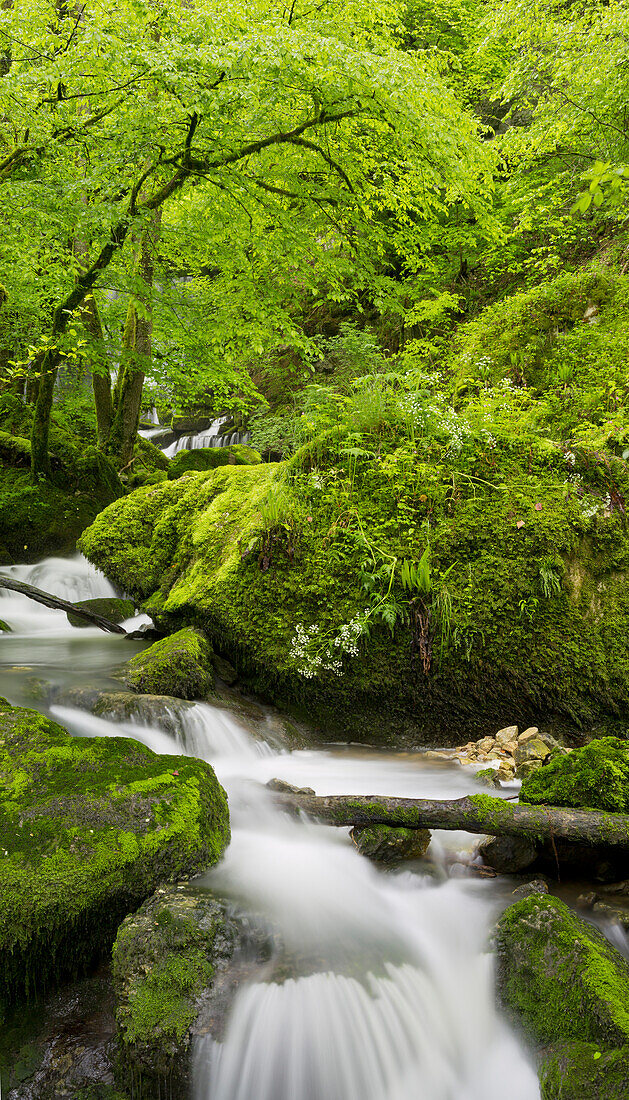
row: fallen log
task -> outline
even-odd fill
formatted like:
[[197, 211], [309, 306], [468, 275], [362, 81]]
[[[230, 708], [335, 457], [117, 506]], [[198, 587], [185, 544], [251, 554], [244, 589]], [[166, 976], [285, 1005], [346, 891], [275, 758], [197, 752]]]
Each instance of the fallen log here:
[[414, 799], [376, 796], [317, 796], [306, 790], [289, 787], [281, 781], [273, 780], [267, 785], [273, 790], [276, 804], [292, 814], [302, 812], [331, 825], [342, 826], [359, 826], [381, 824], [395, 828], [461, 830], [484, 835], [524, 837], [538, 842], [562, 840], [595, 846], [629, 850], [629, 815], [513, 803], [500, 798], [479, 794], [451, 800]]
[[127, 633], [123, 627], [96, 613], [65, 600], [54, 596], [27, 583], [19, 581], [0, 575], [0, 587], [23, 595], [52, 609], [68, 612], [91, 623], [104, 631], [123, 635]]

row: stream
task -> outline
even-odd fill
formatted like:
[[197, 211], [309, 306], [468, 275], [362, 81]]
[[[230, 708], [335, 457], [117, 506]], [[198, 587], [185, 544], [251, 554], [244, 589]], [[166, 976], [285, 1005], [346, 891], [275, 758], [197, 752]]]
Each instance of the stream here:
[[[0, 636], [0, 693], [14, 703], [41, 709], [79, 736], [133, 736], [160, 753], [187, 753], [210, 761], [228, 792], [233, 840], [221, 864], [197, 880], [196, 886], [235, 900], [273, 922], [293, 956], [304, 961], [292, 975], [243, 983], [235, 997], [221, 1044], [208, 1037], [198, 1040], [194, 1053], [193, 1100], [505, 1100], [536, 1100], [540, 1093], [531, 1058], [500, 1017], [494, 1005], [491, 955], [485, 949], [490, 926], [515, 885], [510, 880], [480, 878], [464, 862], [478, 839], [463, 833], [433, 833], [429, 861], [382, 872], [358, 853], [345, 830], [290, 819], [276, 809], [264, 784], [273, 777], [314, 788], [317, 794], [355, 793], [450, 799], [480, 789], [472, 774], [455, 764], [428, 759], [421, 753], [383, 752], [356, 746], [292, 748], [281, 718], [270, 708], [240, 707], [225, 699], [216, 704], [173, 705], [167, 720], [113, 722], [67, 704], [68, 690], [84, 687], [117, 690], [110, 673], [144, 645], [88, 627], [72, 628], [62, 612], [49, 610], [7, 591], [0, 595], [0, 616], [13, 630]], [[68, 559], [50, 558], [36, 565], [4, 567], [4, 572], [72, 601], [117, 593], [80, 555]], [[132, 625], [149, 621], [140, 615]]]

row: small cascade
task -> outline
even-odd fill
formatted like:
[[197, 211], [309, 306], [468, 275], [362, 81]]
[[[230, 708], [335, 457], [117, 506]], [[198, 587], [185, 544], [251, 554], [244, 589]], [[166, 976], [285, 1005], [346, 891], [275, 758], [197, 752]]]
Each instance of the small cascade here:
[[213, 421], [209, 428], [204, 431], [194, 434], [182, 435], [174, 442], [164, 449], [164, 453], [167, 457], [171, 457], [183, 450], [194, 450], [207, 447], [226, 447], [232, 444], [245, 443], [250, 439], [250, 433], [236, 430], [226, 431], [221, 431], [231, 418], [227, 416], [221, 416]]
[[[74, 603], [84, 600], [101, 597], [115, 597], [117, 592], [110, 582], [81, 555], [77, 554], [71, 558], [61, 558], [51, 557], [30, 565], [3, 566], [0, 571], [6, 576], [32, 585], [58, 597]], [[18, 634], [23, 634], [72, 629], [64, 612], [47, 608], [22, 595], [0, 588], [0, 615]]]

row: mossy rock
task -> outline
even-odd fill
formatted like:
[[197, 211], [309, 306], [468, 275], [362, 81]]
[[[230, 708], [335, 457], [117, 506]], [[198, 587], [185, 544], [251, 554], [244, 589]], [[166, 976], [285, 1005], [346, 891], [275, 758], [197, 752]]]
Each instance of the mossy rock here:
[[594, 740], [587, 745], [568, 754], [555, 756], [544, 766], [534, 771], [524, 779], [520, 794], [520, 801], [538, 805], [551, 805], [620, 813], [629, 813], [629, 743], [613, 737], [605, 737]]
[[124, 668], [123, 677], [125, 685], [133, 691], [153, 695], [168, 695], [183, 699], [205, 698], [213, 691], [214, 679], [212, 660], [213, 654], [212, 648], [203, 634], [194, 628], [188, 627], [158, 641], [131, 659]]
[[349, 832], [354, 844], [360, 853], [376, 863], [394, 863], [422, 859], [430, 845], [431, 835], [429, 830], [422, 829], [393, 828], [380, 824], [366, 826], [354, 826]]
[[229, 915], [227, 905], [208, 895], [161, 889], [138, 910], [121, 924], [113, 949], [113, 972], [117, 1003], [116, 1015], [118, 1048], [117, 1078], [121, 1087], [128, 1088], [137, 1100], [150, 1100], [164, 1093], [174, 1100], [187, 1098], [189, 1093], [192, 1029], [198, 1015], [202, 996], [212, 985], [216, 973], [226, 966], [238, 942], [238, 923]]
[[498, 922], [495, 938], [497, 957], [497, 986], [501, 1000], [510, 1013], [520, 1021], [531, 1038], [540, 1043], [573, 1040], [600, 1043], [607, 1049], [629, 1044], [629, 965], [598, 930], [583, 921], [555, 896], [534, 894], [509, 907]]
[[253, 448], [245, 444], [233, 444], [226, 447], [210, 447], [179, 451], [170, 461], [167, 477], [171, 480], [176, 480], [189, 471], [204, 472], [219, 467], [229, 465], [258, 465], [261, 461], [260, 453]]
[[124, 916], [138, 906], [161, 883], [179, 880], [218, 862], [230, 838], [226, 796], [209, 764], [187, 757], [159, 756], [138, 742], [125, 738], [75, 738], [38, 712], [12, 707], [4, 700], [0, 702], [0, 963], [0, 1007], [25, 996], [33, 997], [54, 983], [86, 970], [107, 951]]
[[599, 1044], [576, 1042], [559, 1044], [544, 1053], [539, 1072], [542, 1100], [625, 1100], [629, 1095], [629, 1047], [611, 1051], [601, 1050]]
[[[135, 606], [132, 600], [112, 597], [99, 597], [76, 602], [75, 606], [98, 614], [112, 622], [118, 624], [134, 616], [135, 612]], [[68, 612], [67, 617], [71, 625], [77, 627], [85, 627], [91, 625], [88, 621]]]

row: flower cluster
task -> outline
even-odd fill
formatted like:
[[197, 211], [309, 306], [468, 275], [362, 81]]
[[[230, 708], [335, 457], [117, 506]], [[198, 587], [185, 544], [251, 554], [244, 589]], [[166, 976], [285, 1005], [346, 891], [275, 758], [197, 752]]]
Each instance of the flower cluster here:
[[368, 615], [357, 615], [347, 623], [342, 625], [335, 636], [327, 639], [321, 635], [319, 626], [313, 624], [308, 628], [298, 623], [290, 644], [290, 657], [296, 662], [299, 673], [304, 677], [310, 679], [322, 672], [330, 672], [339, 676], [342, 671], [342, 655], [357, 656], [359, 639], [364, 632]]

